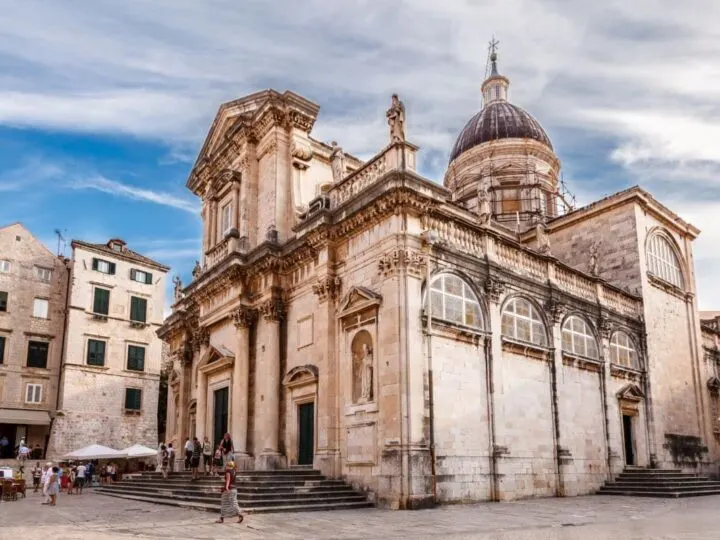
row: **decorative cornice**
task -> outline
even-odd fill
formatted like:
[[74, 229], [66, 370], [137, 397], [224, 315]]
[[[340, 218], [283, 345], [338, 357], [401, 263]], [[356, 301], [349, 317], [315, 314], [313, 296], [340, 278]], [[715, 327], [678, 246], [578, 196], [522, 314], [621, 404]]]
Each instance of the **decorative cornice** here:
[[325, 302], [329, 298], [334, 300], [340, 294], [341, 286], [341, 279], [338, 275], [334, 277], [330, 276], [326, 276], [319, 279], [317, 283], [312, 286], [313, 293], [318, 296], [319, 303]]
[[426, 256], [419, 251], [411, 249], [402, 249], [398, 248], [389, 251], [381, 255], [378, 265], [378, 273], [385, 276], [393, 275], [405, 269], [409, 275], [416, 277], [422, 277], [426, 262]]
[[249, 328], [257, 318], [257, 310], [250, 308], [249, 306], [241, 305], [240, 307], [233, 311], [232, 315], [233, 323], [236, 327]]
[[504, 293], [506, 288], [506, 284], [502, 281], [497, 278], [492, 277], [488, 277], [484, 284], [484, 289], [489, 300], [494, 303], [499, 303], [500, 300]]
[[263, 317], [266, 321], [275, 322], [282, 320], [285, 314], [285, 307], [281, 298], [277, 297], [273, 297], [260, 305], [260, 311]]

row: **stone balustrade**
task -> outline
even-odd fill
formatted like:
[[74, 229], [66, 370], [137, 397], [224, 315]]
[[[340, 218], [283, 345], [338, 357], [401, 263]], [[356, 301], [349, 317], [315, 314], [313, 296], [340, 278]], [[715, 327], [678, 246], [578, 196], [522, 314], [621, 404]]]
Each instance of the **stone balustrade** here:
[[226, 238], [215, 246], [206, 252], [206, 267], [209, 268], [213, 266], [223, 259], [229, 254], [230, 249], [230, 238]]

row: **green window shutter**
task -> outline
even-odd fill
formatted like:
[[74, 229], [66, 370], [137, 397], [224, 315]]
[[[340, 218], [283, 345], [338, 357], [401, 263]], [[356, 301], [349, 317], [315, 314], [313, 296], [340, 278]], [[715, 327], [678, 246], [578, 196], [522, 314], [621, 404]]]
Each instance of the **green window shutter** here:
[[126, 388], [125, 401], [125, 409], [130, 410], [141, 410], [141, 390], [134, 388]]
[[93, 258], [92, 261], [92, 269], [94, 270], [98, 270], [98, 260], [97, 258]]
[[146, 322], [147, 300], [143, 298], [135, 297], [131, 297], [131, 310], [130, 317], [131, 321], [142, 322]]
[[0, 336], [0, 364], [4, 364], [4, 353], [5, 349], [6, 339], [4, 336]]
[[152, 278], [152, 274], [146, 272], [145, 277], [146, 278], [145, 281], [146, 284], [152, 284], [153, 280]]
[[130, 279], [134, 281], [136, 278], [136, 271], [135, 269], [131, 269], [130, 272]]
[[104, 341], [96, 340], [88, 340], [88, 347], [87, 364], [95, 366], [104, 366], [104, 361], [106, 344]]
[[109, 274], [113, 274], [114, 275], [116, 271], [116, 264], [111, 262], [109, 264]]
[[127, 369], [137, 371], [144, 371], [145, 348], [137, 346], [129, 345], [128, 348], [128, 352]]
[[0, 291], [0, 311], [6, 312], [7, 308], [8, 292], [2, 291]]
[[28, 367], [43, 368], [43, 369], [47, 367], [47, 357], [49, 344], [44, 342], [38, 342], [30, 341], [28, 344], [28, 348], [27, 365]]
[[99, 288], [95, 288], [93, 312], [98, 314], [107, 315], [109, 314], [109, 299], [110, 291], [103, 289]]

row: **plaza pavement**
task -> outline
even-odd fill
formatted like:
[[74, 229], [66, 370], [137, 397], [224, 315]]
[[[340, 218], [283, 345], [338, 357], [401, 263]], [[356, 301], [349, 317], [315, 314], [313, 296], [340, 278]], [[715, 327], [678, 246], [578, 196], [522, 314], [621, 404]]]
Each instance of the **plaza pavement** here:
[[176, 539], [180, 540], [243, 539], [412, 539], [435, 538], [497, 540], [686, 540], [720, 540], [720, 496], [676, 500], [594, 496], [560, 499], [536, 499], [515, 502], [446, 506], [431, 510], [404, 512], [370, 509], [309, 513], [247, 515], [244, 523], [213, 524], [216, 514], [113, 498], [86, 491], [82, 496], [61, 495], [55, 508], [40, 505], [41, 495], [31, 493], [23, 500], [0, 503], [0, 538], [30, 540]]

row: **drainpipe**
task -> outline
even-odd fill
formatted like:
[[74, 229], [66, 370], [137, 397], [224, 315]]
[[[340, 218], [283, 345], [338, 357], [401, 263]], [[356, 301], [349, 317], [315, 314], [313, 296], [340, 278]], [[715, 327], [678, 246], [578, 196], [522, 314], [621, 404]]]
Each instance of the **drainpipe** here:
[[69, 325], [69, 310], [71, 297], [70, 293], [72, 278], [72, 260], [64, 259], [63, 264], [67, 267], [67, 272], [65, 288], [66, 299], [64, 309], [64, 314], [65, 318], [63, 326], [63, 331], [61, 341], [61, 356], [59, 370], [58, 384], [56, 394], [55, 415], [52, 415], [47, 438], [44, 445], [43, 454], [47, 458], [47, 451], [57, 412], [60, 408], [61, 396], [61, 392], [64, 380], [64, 368], [66, 361], [66, 350], [65, 346]]
[[428, 258], [426, 262], [426, 280], [427, 308], [426, 326], [427, 354], [428, 389], [429, 429], [429, 440], [431, 463], [432, 487], [433, 503], [437, 504], [437, 477], [436, 458], [434, 410], [434, 384], [432, 354], [432, 312], [431, 277], [431, 264], [432, 246], [433, 239], [428, 235], [426, 239], [427, 243]]
[[496, 445], [495, 422], [494, 399], [493, 366], [492, 338], [485, 337], [484, 344], [486, 363], [486, 371], [485, 375], [486, 383], [488, 426], [490, 445], [490, 458], [489, 463], [490, 467], [491, 487], [490, 499], [493, 501], [499, 501], [499, 476], [497, 473], [497, 461], [498, 457], [495, 451]]

